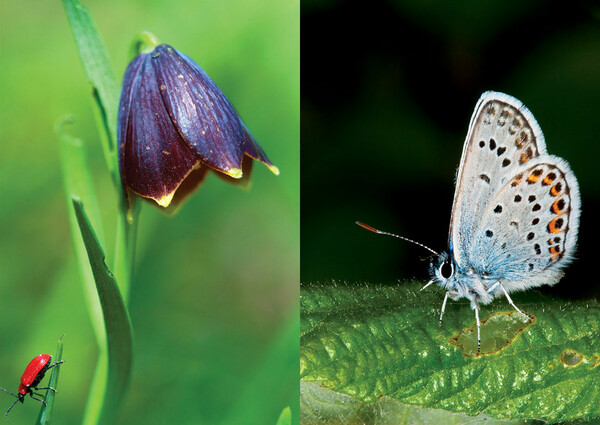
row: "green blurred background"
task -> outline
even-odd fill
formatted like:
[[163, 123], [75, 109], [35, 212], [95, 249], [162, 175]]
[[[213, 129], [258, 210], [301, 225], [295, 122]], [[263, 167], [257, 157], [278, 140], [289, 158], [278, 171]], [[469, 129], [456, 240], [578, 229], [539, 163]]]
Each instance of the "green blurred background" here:
[[303, 0], [302, 4], [301, 97], [302, 161], [301, 282], [332, 281], [397, 283], [411, 278], [428, 279], [428, 252], [411, 244], [365, 231], [354, 224], [356, 220], [419, 241], [438, 251], [447, 249], [448, 228], [454, 189], [454, 179], [471, 115], [480, 95], [487, 90], [503, 91], [519, 99], [531, 110], [543, 130], [550, 153], [567, 159], [579, 181], [582, 199], [582, 209], [577, 258], [551, 292], [570, 299], [598, 296], [596, 245], [600, 236], [597, 220], [600, 203], [600, 186], [597, 181], [600, 156], [600, 9], [595, 1], [564, 2], [507, 0], [499, 2], [466, 1], [372, 0], [367, 7], [356, 2]]
[[[146, 204], [142, 209], [135, 275], [129, 308], [134, 330], [134, 374], [119, 422], [153, 424], [274, 424], [283, 408], [290, 405], [297, 419], [298, 381], [299, 183], [299, 0], [230, 0], [214, 2], [152, 0], [144, 1], [85, 1], [105, 41], [119, 82], [127, 65], [130, 42], [135, 34], [146, 29], [198, 62], [227, 95], [281, 174], [275, 178], [264, 165], [255, 164], [250, 191], [239, 190], [212, 175], [172, 219]], [[64, 358], [53, 418], [56, 424], [80, 423], [97, 357], [97, 348], [87, 313], [72, 247], [60, 169], [58, 141], [52, 127], [63, 114], [72, 113], [77, 121], [66, 130], [85, 141], [99, 201], [103, 207], [108, 263], [112, 261], [114, 222], [110, 213], [115, 207], [115, 193], [104, 165], [91, 107], [91, 88], [86, 79], [60, 1], [2, 0], [0, 14], [0, 128], [0, 385], [16, 393], [20, 376], [29, 360], [41, 352], [54, 353], [57, 339], [65, 332]], [[11, 411], [11, 424], [33, 423], [40, 406], [31, 400]], [[0, 411], [14, 401], [6, 394], [0, 396]]]

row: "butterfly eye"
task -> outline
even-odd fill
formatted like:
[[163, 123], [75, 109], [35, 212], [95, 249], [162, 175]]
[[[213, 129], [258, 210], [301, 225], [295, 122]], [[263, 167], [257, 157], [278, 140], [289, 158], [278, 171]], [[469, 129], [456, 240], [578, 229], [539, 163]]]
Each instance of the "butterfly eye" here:
[[453, 266], [450, 259], [445, 259], [440, 267], [440, 273], [443, 278], [446, 279], [450, 278], [453, 274]]

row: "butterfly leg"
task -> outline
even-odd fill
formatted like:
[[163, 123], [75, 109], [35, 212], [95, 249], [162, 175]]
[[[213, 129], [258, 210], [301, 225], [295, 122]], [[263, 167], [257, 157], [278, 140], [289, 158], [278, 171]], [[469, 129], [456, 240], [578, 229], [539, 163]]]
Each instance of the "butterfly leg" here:
[[450, 292], [446, 292], [446, 294], [443, 302], [440, 316], [439, 321], [439, 325], [441, 328], [443, 316], [445, 311], [447, 300], [449, 296]]
[[477, 326], [477, 337], [478, 343], [477, 354], [479, 354], [480, 353], [481, 345], [480, 322], [479, 315], [479, 311], [477, 307], [475, 309], [476, 322]]
[[487, 289], [487, 292], [491, 294], [500, 284], [500, 281], [498, 281], [494, 283], [491, 287]]
[[424, 286], [419, 290], [422, 291], [432, 284], [435, 280], [433, 279], [431, 280]]
[[500, 288], [501, 288], [510, 305], [520, 313], [524, 315], [525, 315], [514, 303], [508, 294], [503, 285], [500, 284]]

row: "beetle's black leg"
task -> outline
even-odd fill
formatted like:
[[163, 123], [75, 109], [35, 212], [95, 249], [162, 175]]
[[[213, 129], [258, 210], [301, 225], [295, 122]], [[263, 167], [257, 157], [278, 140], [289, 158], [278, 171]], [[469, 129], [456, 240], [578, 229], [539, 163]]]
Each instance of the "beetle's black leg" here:
[[[46, 406], [47, 406], [47, 404], [44, 400], [34, 397], [34, 395], [33, 391], [29, 392], [30, 397], [35, 400], [40, 402]], [[36, 395], [41, 397], [44, 395], [38, 394], [34, 394]]]
[[56, 362], [46, 368], [46, 370], [48, 370], [65, 362], [65, 360], [61, 360], [61, 361]]
[[56, 393], [57, 392], [54, 388], [50, 387], [34, 387], [34, 388], [36, 391], [41, 390], [50, 390]]

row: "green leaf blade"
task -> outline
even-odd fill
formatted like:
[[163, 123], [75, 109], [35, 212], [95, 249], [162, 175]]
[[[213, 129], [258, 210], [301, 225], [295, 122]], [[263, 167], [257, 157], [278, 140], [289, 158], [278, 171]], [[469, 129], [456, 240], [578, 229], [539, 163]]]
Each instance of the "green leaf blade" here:
[[98, 128], [102, 135], [102, 141], [108, 167], [116, 183], [120, 181], [118, 177], [118, 168], [116, 148], [117, 133], [116, 129], [119, 97], [119, 88], [114, 75], [107, 50], [88, 10], [76, 0], [63, 0], [63, 4], [85, 72], [94, 90], [93, 95], [96, 106], [96, 116], [99, 122]]
[[326, 389], [313, 382], [301, 382], [301, 395], [300, 406], [302, 414], [301, 421], [302, 425], [317, 425], [321, 424], [334, 425], [365, 425], [369, 424], [386, 425], [458, 425], [475, 424], [498, 425], [546, 425], [541, 421], [507, 420], [493, 418], [487, 415], [470, 416], [463, 413], [456, 413], [439, 409], [426, 408], [404, 404], [390, 397], [383, 397], [374, 403], [364, 403], [349, 396]]
[[[51, 415], [53, 410], [54, 401], [56, 393], [50, 390], [46, 391], [45, 401], [46, 405], [42, 404], [36, 425], [46, 425], [50, 424]], [[52, 367], [48, 385], [51, 388], [58, 389], [58, 381], [60, 366]], [[53, 362], [58, 362], [62, 360], [63, 347], [62, 336], [58, 342], [56, 352], [52, 359]]]
[[68, 134], [64, 128], [70, 119], [65, 119], [58, 123], [56, 130], [60, 143], [61, 167], [69, 217], [70, 226], [84, 292], [86, 296], [87, 306], [98, 344], [101, 348], [105, 346], [105, 333], [103, 320], [93, 275], [90, 269], [86, 249], [80, 234], [79, 226], [72, 203], [72, 197], [76, 197], [85, 203], [88, 215], [97, 236], [101, 245], [105, 242], [100, 210], [89, 168], [87, 164], [85, 148], [83, 141]]
[[[462, 349], [449, 342], [465, 328], [474, 326], [474, 315], [467, 303], [454, 303], [447, 306], [443, 326], [439, 328], [437, 318], [444, 293], [433, 291], [418, 293], [419, 286], [407, 284], [395, 287], [375, 286], [306, 286], [302, 292], [301, 374], [303, 382], [316, 382], [325, 387], [367, 403], [376, 401], [385, 395], [407, 404], [475, 415], [483, 413], [499, 418], [545, 419], [551, 422], [600, 417], [600, 371], [598, 356], [600, 352], [600, 309], [597, 303], [568, 304], [551, 301], [540, 302], [540, 294], [529, 294], [524, 297], [537, 302], [515, 302], [536, 319], [535, 323], [518, 332], [506, 347], [478, 357], [468, 357]], [[510, 311], [510, 307], [500, 300], [482, 308], [482, 321], [498, 311]], [[575, 366], [566, 365], [560, 359], [564, 350], [572, 350], [580, 354], [583, 360]], [[493, 330], [482, 327], [482, 342], [498, 335], [492, 335]]]
[[72, 202], [73, 197], [80, 199], [86, 206], [87, 213], [100, 243], [102, 246], [104, 240], [100, 210], [94, 188], [89, 168], [86, 161], [85, 147], [83, 141], [67, 133], [64, 128], [70, 119], [62, 119], [55, 128], [60, 142], [61, 163], [71, 232], [87, 307], [99, 350], [98, 360], [96, 366], [85, 411], [85, 419], [83, 423], [90, 425], [96, 423], [102, 409], [103, 395], [105, 391], [108, 371], [106, 350], [107, 350], [106, 332], [102, 310], [93, 274], [91, 270], [86, 248], [80, 232], [79, 225]]
[[73, 199], [73, 204], [83, 240], [86, 248], [91, 268], [97, 288], [103, 314], [107, 337], [108, 373], [101, 415], [99, 423], [108, 424], [114, 423], [128, 386], [129, 378], [131, 373], [132, 353], [132, 331], [129, 317], [115, 279], [110, 269], [106, 266], [104, 253], [99, 243], [86, 215], [81, 201]]
[[280, 415], [276, 424], [277, 425], [291, 425], [292, 417], [291, 411], [290, 407], [285, 407], [287, 408], [284, 408]]

